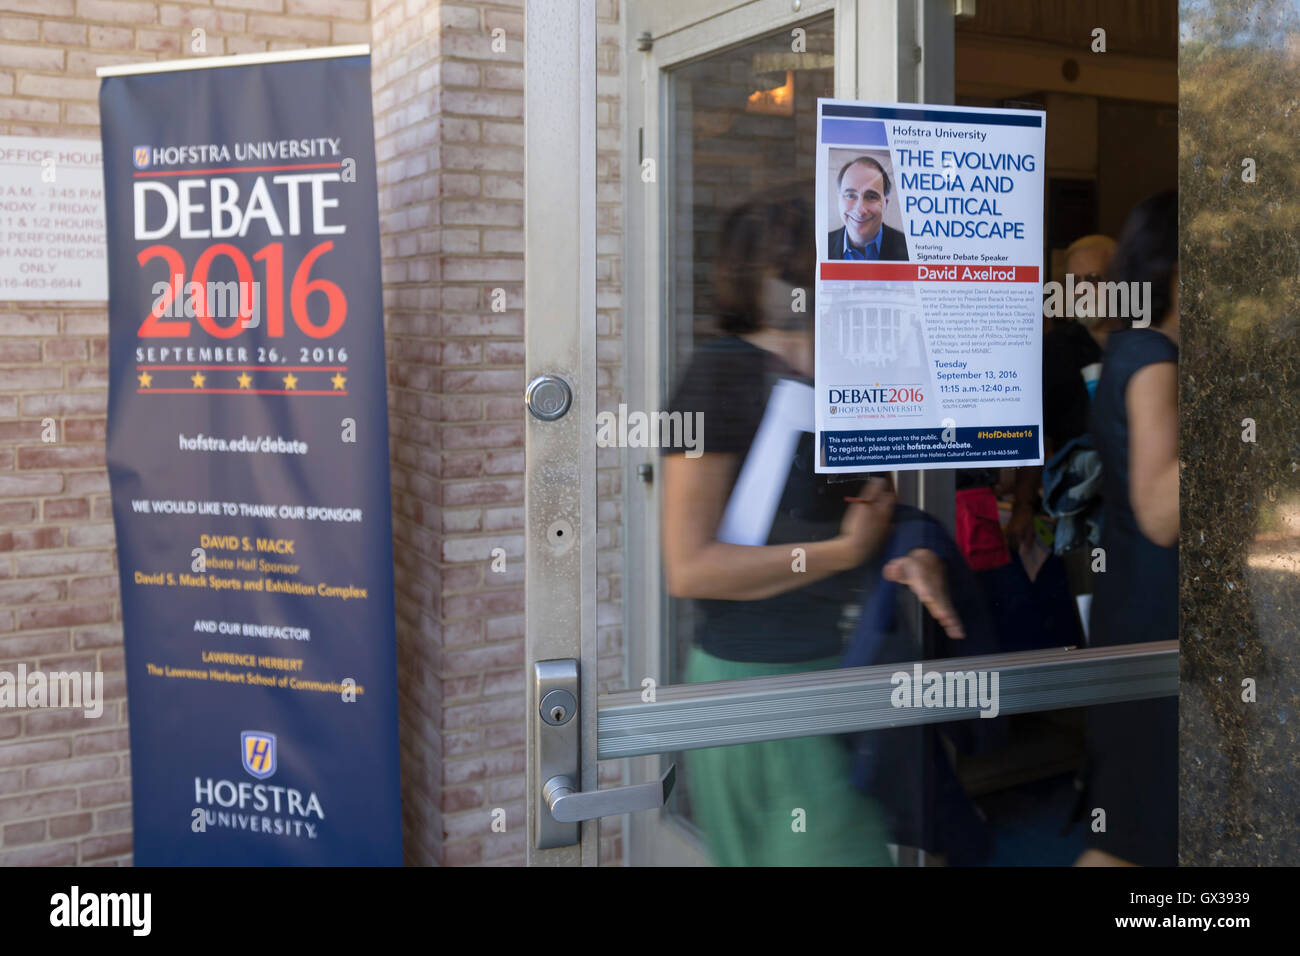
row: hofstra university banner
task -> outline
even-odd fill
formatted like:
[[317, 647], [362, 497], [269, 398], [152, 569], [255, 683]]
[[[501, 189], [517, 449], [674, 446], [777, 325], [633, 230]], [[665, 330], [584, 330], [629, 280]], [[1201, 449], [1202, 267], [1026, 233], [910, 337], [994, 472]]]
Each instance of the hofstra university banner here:
[[109, 393], [107, 447], [122, 594], [133, 783], [135, 863], [142, 865], [396, 865], [401, 863], [393, 579], [382, 302], [368, 48], [354, 47], [103, 69], [101, 93], [109, 278]]

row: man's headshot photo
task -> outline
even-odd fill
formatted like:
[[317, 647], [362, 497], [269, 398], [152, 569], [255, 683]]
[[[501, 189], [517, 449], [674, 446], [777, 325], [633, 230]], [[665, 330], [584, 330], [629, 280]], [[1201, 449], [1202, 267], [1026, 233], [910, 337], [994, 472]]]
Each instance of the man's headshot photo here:
[[842, 226], [828, 234], [827, 258], [833, 260], [878, 260], [905, 261], [909, 259], [904, 233], [885, 222], [892, 194], [891, 178], [883, 163], [873, 156], [861, 154], [855, 156], [848, 150], [831, 150], [833, 163], [839, 154], [851, 157], [839, 168], [836, 183], [836, 206]]

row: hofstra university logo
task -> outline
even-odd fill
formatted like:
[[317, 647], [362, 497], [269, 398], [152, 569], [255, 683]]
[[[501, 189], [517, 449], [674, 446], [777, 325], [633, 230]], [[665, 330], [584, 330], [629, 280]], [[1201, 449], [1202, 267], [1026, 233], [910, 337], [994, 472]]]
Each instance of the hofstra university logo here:
[[142, 169], [148, 167], [151, 161], [151, 151], [149, 146], [138, 146], [133, 149], [133, 163], [136, 169]]
[[[325, 817], [319, 797], [313, 792], [276, 784], [195, 777], [194, 832], [206, 832], [210, 828], [226, 828], [270, 835], [314, 840], [318, 838], [318, 827]], [[276, 735], [258, 731], [242, 731], [241, 736], [241, 761], [245, 771], [259, 780], [270, 778], [278, 768]]]
[[272, 734], [255, 731], [242, 731], [241, 736], [241, 751], [243, 767], [254, 778], [265, 779], [273, 775], [277, 769], [276, 752], [276, 737]]

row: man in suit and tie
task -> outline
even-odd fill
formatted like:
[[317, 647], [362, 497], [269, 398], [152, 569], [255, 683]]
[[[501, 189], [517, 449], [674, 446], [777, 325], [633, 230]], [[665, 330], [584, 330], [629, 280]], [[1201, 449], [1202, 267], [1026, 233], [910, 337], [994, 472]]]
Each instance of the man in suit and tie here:
[[828, 234], [827, 257], [833, 260], [879, 260], [908, 261], [908, 251], [903, 233], [885, 224], [884, 217], [891, 194], [891, 182], [882, 165], [874, 158], [864, 155], [852, 159], [841, 168], [837, 182], [840, 212], [844, 226]]

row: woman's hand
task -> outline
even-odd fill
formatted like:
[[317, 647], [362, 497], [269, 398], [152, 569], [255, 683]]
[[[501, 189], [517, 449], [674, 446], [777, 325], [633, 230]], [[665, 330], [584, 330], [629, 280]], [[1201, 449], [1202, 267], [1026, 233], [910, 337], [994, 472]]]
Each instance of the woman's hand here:
[[889, 533], [896, 496], [888, 477], [877, 476], [870, 479], [863, 487], [857, 499], [849, 504], [842, 521], [840, 533], [835, 540], [841, 551], [844, 570], [859, 566], [875, 554]]
[[670, 595], [681, 598], [756, 601], [793, 591], [860, 565], [880, 548], [890, 531], [895, 494], [886, 479], [871, 480], [862, 490], [863, 503], [850, 503], [837, 536], [821, 540], [775, 545], [742, 545], [720, 542], [715, 538], [738, 463], [737, 456], [707, 453], [692, 461], [681, 454], [664, 455], [664, 492], [662, 518], [662, 549], [666, 582]]

